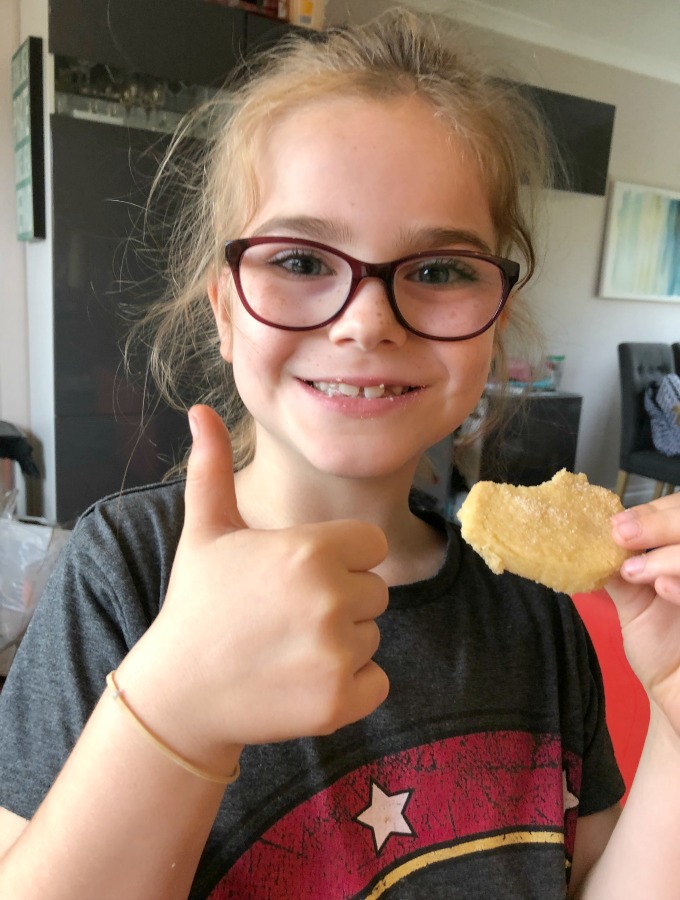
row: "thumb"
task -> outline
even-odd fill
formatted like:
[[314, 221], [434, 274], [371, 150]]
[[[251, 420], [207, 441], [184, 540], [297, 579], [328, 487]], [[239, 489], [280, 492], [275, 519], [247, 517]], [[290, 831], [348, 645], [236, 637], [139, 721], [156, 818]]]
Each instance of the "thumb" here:
[[188, 415], [193, 441], [188, 463], [185, 494], [185, 506], [184, 529], [192, 532], [205, 534], [235, 530], [247, 527], [238, 510], [234, 481], [232, 448], [228, 430], [219, 415], [207, 405], [196, 405], [191, 408]]

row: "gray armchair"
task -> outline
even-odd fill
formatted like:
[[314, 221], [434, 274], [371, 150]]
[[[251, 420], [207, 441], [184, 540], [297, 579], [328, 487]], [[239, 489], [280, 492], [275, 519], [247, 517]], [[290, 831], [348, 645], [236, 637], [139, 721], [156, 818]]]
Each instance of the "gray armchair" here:
[[675, 371], [672, 348], [668, 343], [621, 343], [618, 348], [621, 395], [621, 427], [620, 462], [616, 493], [623, 499], [630, 473], [652, 479], [656, 482], [654, 497], [658, 497], [680, 484], [680, 457], [668, 457], [656, 450], [652, 441], [650, 425], [643, 403], [644, 390], [652, 382], [658, 380], [664, 375]]

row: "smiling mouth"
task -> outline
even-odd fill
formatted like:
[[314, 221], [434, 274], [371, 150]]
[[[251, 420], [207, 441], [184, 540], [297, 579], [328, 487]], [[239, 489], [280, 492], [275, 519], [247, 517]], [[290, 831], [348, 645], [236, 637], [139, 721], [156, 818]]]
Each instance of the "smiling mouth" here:
[[329, 382], [325, 381], [307, 381], [306, 384], [329, 397], [341, 396], [351, 398], [380, 399], [397, 397], [418, 390], [420, 386], [402, 385], [386, 385], [382, 384], [361, 386], [340, 381]]

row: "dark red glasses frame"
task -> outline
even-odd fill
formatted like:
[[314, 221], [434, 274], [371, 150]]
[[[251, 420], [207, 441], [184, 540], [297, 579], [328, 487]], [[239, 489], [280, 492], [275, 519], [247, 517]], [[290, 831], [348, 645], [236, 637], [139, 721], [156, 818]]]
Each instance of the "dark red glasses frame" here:
[[[264, 236], [231, 240], [225, 244], [225, 259], [231, 270], [238, 295], [249, 314], [259, 322], [281, 330], [296, 331], [309, 331], [324, 327], [340, 317], [351, 302], [361, 281], [367, 278], [377, 278], [383, 282], [390, 307], [397, 321], [410, 332], [426, 339], [442, 341], [460, 341], [473, 338], [487, 331], [500, 315], [511, 291], [519, 279], [520, 266], [517, 262], [504, 258], [467, 250], [430, 250], [408, 255], [392, 261], [383, 263], [370, 263], [358, 260], [332, 247], [317, 241], [296, 238]], [[240, 264], [244, 253], [251, 246], [272, 243], [304, 246], [326, 251], [344, 260], [349, 265], [352, 277], [347, 296], [340, 308], [331, 316], [318, 324], [307, 326], [289, 326], [270, 321], [259, 315], [250, 305], [243, 291], [240, 276]], [[406, 262], [430, 258], [438, 253], [444, 253], [460, 257], [477, 259], [491, 263], [500, 270], [502, 281], [502, 291], [495, 313], [484, 326], [471, 333], [454, 337], [443, 337], [426, 333], [413, 328], [402, 316], [394, 294], [393, 285], [396, 270]]]

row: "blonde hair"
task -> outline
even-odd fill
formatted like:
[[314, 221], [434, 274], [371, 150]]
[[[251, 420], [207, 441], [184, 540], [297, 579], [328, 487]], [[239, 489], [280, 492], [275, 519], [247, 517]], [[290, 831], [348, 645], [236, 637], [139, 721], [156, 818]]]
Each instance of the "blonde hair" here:
[[[291, 35], [243, 68], [236, 86], [221, 93], [187, 119], [174, 138], [154, 184], [151, 201], [181, 185], [182, 199], [169, 238], [163, 241], [169, 252], [166, 295], [151, 307], [139, 330], [148, 346], [150, 372], [165, 402], [180, 411], [199, 401], [215, 407], [231, 428], [237, 469], [249, 462], [254, 452], [254, 427], [236, 392], [230, 369], [220, 356], [218, 334], [206, 291], [208, 280], [222, 269], [224, 240], [240, 237], [258, 207], [257, 149], [273, 122], [327, 96], [342, 96], [384, 101], [414, 95], [430, 105], [435, 116], [450, 128], [479, 169], [486, 184], [500, 254], [518, 256], [523, 263], [522, 285], [532, 276], [536, 262], [531, 233], [533, 201], [541, 187], [550, 182], [551, 150], [538, 112], [515, 88], [485, 72], [475, 58], [457, 48], [457, 26], [450, 20], [396, 8], [364, 25], [332, 28], [309, 36]], [[503, 372], [503, 340], [497, 328], [496, 371]], [[515, 298], [509, 320], [525, 327], [520, 305]], [[194, 138], [198, 128], [208, 134], [205, 140]]]

